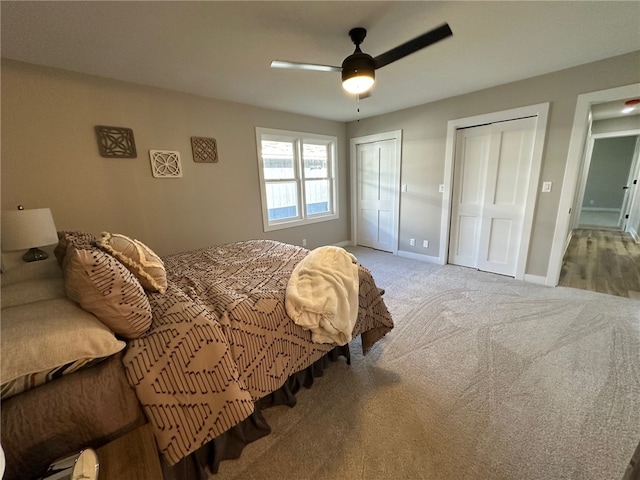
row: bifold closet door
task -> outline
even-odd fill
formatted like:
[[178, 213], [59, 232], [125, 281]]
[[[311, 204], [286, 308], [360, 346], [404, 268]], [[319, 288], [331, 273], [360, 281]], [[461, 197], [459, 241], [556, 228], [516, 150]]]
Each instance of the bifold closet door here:
[[385, 251], [393, 251], [393, 242], [395, 238], [393, 231], [394, 225], [394, 200], [395, 190], [393, 185], [397, 177], [395, 165], [395, 153], [396, 145], [394, 140], [387, 140], [371, 143], [357, 145], [358, 191], [358, 213], [357, 230], [358, 245], [364, 246]]
[[457, 130], [449, 253], [449, 263], [476, 268], [484, 271], [515, 276], [523, 227], [528, 185], [531, 170], [536, 118], [532, 117]]

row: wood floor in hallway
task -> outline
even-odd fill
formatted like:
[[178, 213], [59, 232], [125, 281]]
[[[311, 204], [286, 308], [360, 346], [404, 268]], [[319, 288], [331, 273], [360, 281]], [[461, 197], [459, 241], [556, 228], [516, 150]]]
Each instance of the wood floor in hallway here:
[[640, 299], [640, 244], [635, 243], [630, 234], [617, 230], [579, 228], [574, 230], [564, 258], [559, 285], [568, 287], [577, 288], [636, 299]]

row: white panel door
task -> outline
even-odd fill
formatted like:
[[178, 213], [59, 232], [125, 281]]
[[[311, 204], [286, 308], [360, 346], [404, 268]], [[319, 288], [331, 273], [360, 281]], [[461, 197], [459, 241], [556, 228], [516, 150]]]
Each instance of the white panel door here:
[[[462, 130], [458, 132], [454, 177], [453, 210], [451, 230], [450, 263], [473, 267], [485, 271], [512, 276], [516, 274], [531, 169], [536, 123], [536, 118], [525, 118]], [[473, 228], [469, 225], [473, 216]], [[464, 180], [471, 175], [473, 180]]]
[[487, 168], [484, 208], [479, 246], [478, 269], [510, 276], [515, 276], [522, 232], [532, 159], [536, 122], [534, 117], [493, 124], [491, 151]]
[[491, 126], [485, 126], [459, 130], [456, 139], [456, 157], [454, 165], [454, 179], [450, 235], [449, 262], [458, 265], [477, 268], [478, 251], [485, 193], [485, 179], [491, 140]]
[[357, 145], [357, 176], [358, 180], [357, 189], [358, 200], [357, 243], [360, 245], [385, 251], [394, 252], [393, 243], [396, 237], [393, 231], [395, 222], [395, 201], [396, 189], [394, 185], [397, 177], [395, 151], [396, 153], [396, 144], [395, 140], [377, 142]]

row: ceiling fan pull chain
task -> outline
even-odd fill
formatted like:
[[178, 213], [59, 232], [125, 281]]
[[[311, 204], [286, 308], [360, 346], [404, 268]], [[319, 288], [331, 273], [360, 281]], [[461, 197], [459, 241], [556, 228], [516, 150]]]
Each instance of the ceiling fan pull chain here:
[[357, 102], [357, 122], [361, 121], [360, 120], [360, 93], [356, 94]]

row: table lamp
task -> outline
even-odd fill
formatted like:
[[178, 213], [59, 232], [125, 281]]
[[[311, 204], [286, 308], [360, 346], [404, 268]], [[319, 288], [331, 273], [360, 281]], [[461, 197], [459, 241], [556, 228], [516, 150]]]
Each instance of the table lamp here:
[[58, 236], [51, 212], [49, 208], [32, 209], [26, 210], [20, 205], [17, 211], [2, 211], [1, 228], [1, 236], [2, 250], [9, 251], [29, 249], [21, 258], [26, 262], [48, 259], [48, 254], [37, 247], [58, 243]]

